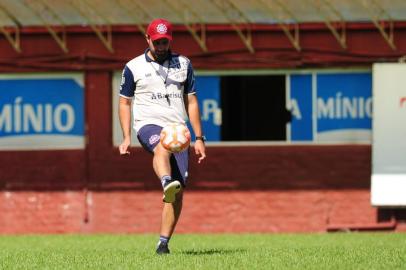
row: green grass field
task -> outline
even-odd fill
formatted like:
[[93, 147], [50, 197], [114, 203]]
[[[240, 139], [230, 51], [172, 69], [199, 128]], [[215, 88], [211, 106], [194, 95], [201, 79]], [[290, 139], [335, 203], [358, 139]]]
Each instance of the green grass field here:
[[162, 256], [155, 255], [154, 250], [157, 239], [157, 235], [55, 235], [33, 236], [0, 236], [0, 269], [167, 269], [321, 269], [406, 269], [406, 233], [338, 233], [334, 234], [245, 234], [225, 235], [221, 234], [209, 235], [176, 235], [170, 242], [171, 254]]

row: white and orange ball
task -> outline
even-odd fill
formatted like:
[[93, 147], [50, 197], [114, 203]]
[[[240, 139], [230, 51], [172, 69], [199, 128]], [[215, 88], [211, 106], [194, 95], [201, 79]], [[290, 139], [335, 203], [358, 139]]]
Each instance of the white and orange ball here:
[[190, 144], [191, 139], [191, 135], [189, 130], [186, 125], [178, 123], [174, 123], [166, 126], [162, 130], [160, 136], [160, 141], [163, 147], [170, 152], [175, 153], [181, 152], [187, 149]]

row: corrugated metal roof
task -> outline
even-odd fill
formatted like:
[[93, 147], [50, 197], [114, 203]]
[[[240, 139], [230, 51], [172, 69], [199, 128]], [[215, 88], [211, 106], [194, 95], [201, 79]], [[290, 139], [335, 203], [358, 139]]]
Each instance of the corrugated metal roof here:
[[406, 21], [406, 0], [253, 0], [249, 1], [241, 0], [150, 0], [57, 0], [50, 1], [44, 0], [0, 0], [0, 26], [14, 26], [19, 23], [23, 26], [40, 26], [45, 24], [54, 25], [74, 25], [107, 24], [117, 25], [124, 24], [147, 24], [152, 18], [161, 17], [166, 18], [176, 24], [203, 22], [207, 24], [218, 23], [243, 23], [247, 21], [252, 23], [305, 22], [322, 22], [326, 20], [337, 20], [342, 19], [349, 22], [368, 21], [375, 19], [402, 21]]

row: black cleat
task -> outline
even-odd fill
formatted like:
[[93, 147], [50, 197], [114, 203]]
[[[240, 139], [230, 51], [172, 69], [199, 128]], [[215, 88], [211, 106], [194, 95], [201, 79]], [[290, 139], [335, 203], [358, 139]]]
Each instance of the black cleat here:
[[170, 254], [170, 251], [167, 244], [159, 242], [157, 247], [156, 252], [159, 255]]

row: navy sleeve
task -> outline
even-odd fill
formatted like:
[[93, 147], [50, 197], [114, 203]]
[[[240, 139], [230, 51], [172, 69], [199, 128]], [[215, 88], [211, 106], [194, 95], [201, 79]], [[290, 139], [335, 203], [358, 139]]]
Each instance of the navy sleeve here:
[[125, 66], [124, 70], [123, 70], [121, 83], [120, 88], [120, 95], [129, 98], [134, 96], [135, 86], [134, 78], [132, 73], [130, 69], [126, 66]]
[[191, 63], [190, 61], [188, 65], [187, 76], [184, 89], [185, 94], [188, 94], [196, 92], [195, 84], [195, 80], [194, 71]]

